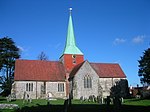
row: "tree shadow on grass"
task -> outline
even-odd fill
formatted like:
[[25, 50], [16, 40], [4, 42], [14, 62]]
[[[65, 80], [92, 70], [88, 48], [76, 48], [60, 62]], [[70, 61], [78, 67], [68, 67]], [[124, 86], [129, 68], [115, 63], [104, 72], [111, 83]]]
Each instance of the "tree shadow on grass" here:
[[63, 109], [63, 105], [39, 105], [39, 104], [36, 106], [32, 106], [30, 107], [26, 106], [16, 111], [19, 112], [64, 112], [62, 111]]
[[146, 106], [148, 107], [144, 106], [135, 106], [127, 105], [123, 105], [120, 107], [116, 109], [114, 106], [115, 105], [106, 106], [108, 105], [72, 105], [72, 106], [69, 110], [69, 112], [150, 112], [150, 107]]
[[[150, 112], [150, 106], [135, 106], [127, 105], [123, 105], [117, 109], [114, 109], [116, 108], [112, 105], [111, 105], [108, 107], [107, 105], [91, 104], [74, 104], [69, 107], [68, 108], [68, 112]], [[62, 105], [37, 105], [39, 106], [25, 107], [21, 108], [23, 109], [18, 110], [18, 112], [64, 112], [64, 106]]]
[[0, 95], [0, 104], [2, 101], [6, 101], [6, 98], [5, 97], [1, 97]]
[[2, 101], [6, 101], [6, 99], [0, 99], [0, 104]]

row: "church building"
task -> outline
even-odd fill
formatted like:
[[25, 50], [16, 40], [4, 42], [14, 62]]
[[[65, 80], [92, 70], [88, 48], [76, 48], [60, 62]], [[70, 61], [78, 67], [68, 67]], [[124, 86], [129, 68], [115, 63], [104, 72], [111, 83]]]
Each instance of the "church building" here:
[[[29, 94], [32, 99], [46, 98], [48, 94], [51, 94], [51, 97], [56, 98], [67, 98], [70, 96], [74, 99], [80, 99], [81, 97], [88, 98], [92, 95], [97, 96], [106, 97], [110, 95], [111, 91], [111, 89], [118, 81], [123, 80], [127, 80], [125, 75], [119, 64], [115, 63], [97, 63], [89, 62], [88, 60], [84, 60], [84, 55], [77, 46], [76, 43], [74, 33], [72, 17], [71, 12], [71, 8], [70, 10], [68, 28], [66, 42], [64, 50], [58, 61], [35, 60], [26, 60], [20, 59], [16, 60], [15, 65], [14, 84], [13, 82], [12, 89], [12, 93], [15, 93], [17, 99], [21, 99], [24, 97], [24, 93], [25, 93]], [[122, 88], [122, 93], [126, 92], [125, 91], [123, 85]]]

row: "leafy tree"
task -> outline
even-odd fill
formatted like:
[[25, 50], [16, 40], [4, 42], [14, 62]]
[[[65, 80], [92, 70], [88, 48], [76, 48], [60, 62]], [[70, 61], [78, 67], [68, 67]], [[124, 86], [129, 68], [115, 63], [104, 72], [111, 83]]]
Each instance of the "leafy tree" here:
[[126, 79], [122, 79], [120, 80], [114, 83], [116, 84], [112, 87], [111, 87], [110, 91], [111, 89], [110, 96], [113, 97], [124, 97], [125, 98], [129, 96], [128, 82]]
[[138, 65], [139, 69], [138, 74], [140, 78], [141, 83], [144, 84], [150, 84], [150, 48], [148, 48], [148, 49], [144, 51], [143, 56], [139, 57], [142, 59], [138, 60], [139, 64], [139, 67]]
[[42, 51], [38, 56], [38, 60], [48, 60], [48, 56], [46, 56], [46, 54]]
[[6, 37], [2, 38], [0, 40], [0, 68], [1, 78], [0, 83], [2, 87], [1, 87], [4, 91], [3, 90], [3, 95], [5, 95], [5, 96], [9, 94], [10, 94], [11, 90], [11, 86], [13, 82], [14, 76], [15, 60], [19, 58], [20, 57], [19, 52], [19, 48], [16, 47], [18, 46], [16, 46], [14, 41], [10, 38]]

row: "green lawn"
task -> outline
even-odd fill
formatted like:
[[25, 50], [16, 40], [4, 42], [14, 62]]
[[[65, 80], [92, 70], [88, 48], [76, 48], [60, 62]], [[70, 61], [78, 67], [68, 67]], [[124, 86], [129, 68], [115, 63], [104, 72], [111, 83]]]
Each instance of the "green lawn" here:
[[[23, 100], [18, 100], [10, 102], [7, 102], [5, 98], [4, 97], [0, 97], [0, 104], [5, 103], [14, 104], [18, 104], [20, 108], [19, 110], [7, 109], [0, 110], [0, 112], [16, 112], [14, 111], [23, 112], [21, 111], [28, 112], [32, 112], [30, 111], [39, 112], [58, 112], [62, 112], [62, 111], [64, 108], [64, 100], [62, 99], [50, 101], [49, 104], [46, 100], [42, 99], [36, 100], [32, 100], [32, 103], [26, 103], [28, 102], [23, 103]], [[69, 109], [69, 112], [102, 112], [108, 112], [106, 111], [113, 112], [117, 112], [115, 111], [114, 110], [114, 106], [112, 105], [111, 104], [108, 108], [107, 105], [99, 105], [101, 104], [85, 101], [87, 102], [80, 102], [80, 100], [72, 100], [72, 105]], [[150, 100], [131, 99], [130, 99], [126, 99], [123, 104], [118, 111], [119, 112], [150, 112]]]
[[126, 99], [124, 103], [124, 105], [130, 105], [143, 106], [150, 106], [150, 99], [148, 100], [144, 99], [146, 100], [136, 99]]

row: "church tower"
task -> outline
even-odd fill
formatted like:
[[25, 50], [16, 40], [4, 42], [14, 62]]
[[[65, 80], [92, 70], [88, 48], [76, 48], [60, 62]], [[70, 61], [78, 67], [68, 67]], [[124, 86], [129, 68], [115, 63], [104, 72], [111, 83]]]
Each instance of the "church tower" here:
[[60, 60], [64, 65], [66, 69], [67, 73], [70, 73], [74, 66], [78, 64], [83, 62], [84, 60], [84, 56], [83, 54], [76, 45], [76, 43], [75, 39], [73, 26], [72, 17], [71, 12], [72, 14], [72, 8], [68, 9], [70, 10], [69, 21], [68, 25], [68, 29], [66, 41], [65, 48], [63, 53], [61, 57], [60, 56]]

